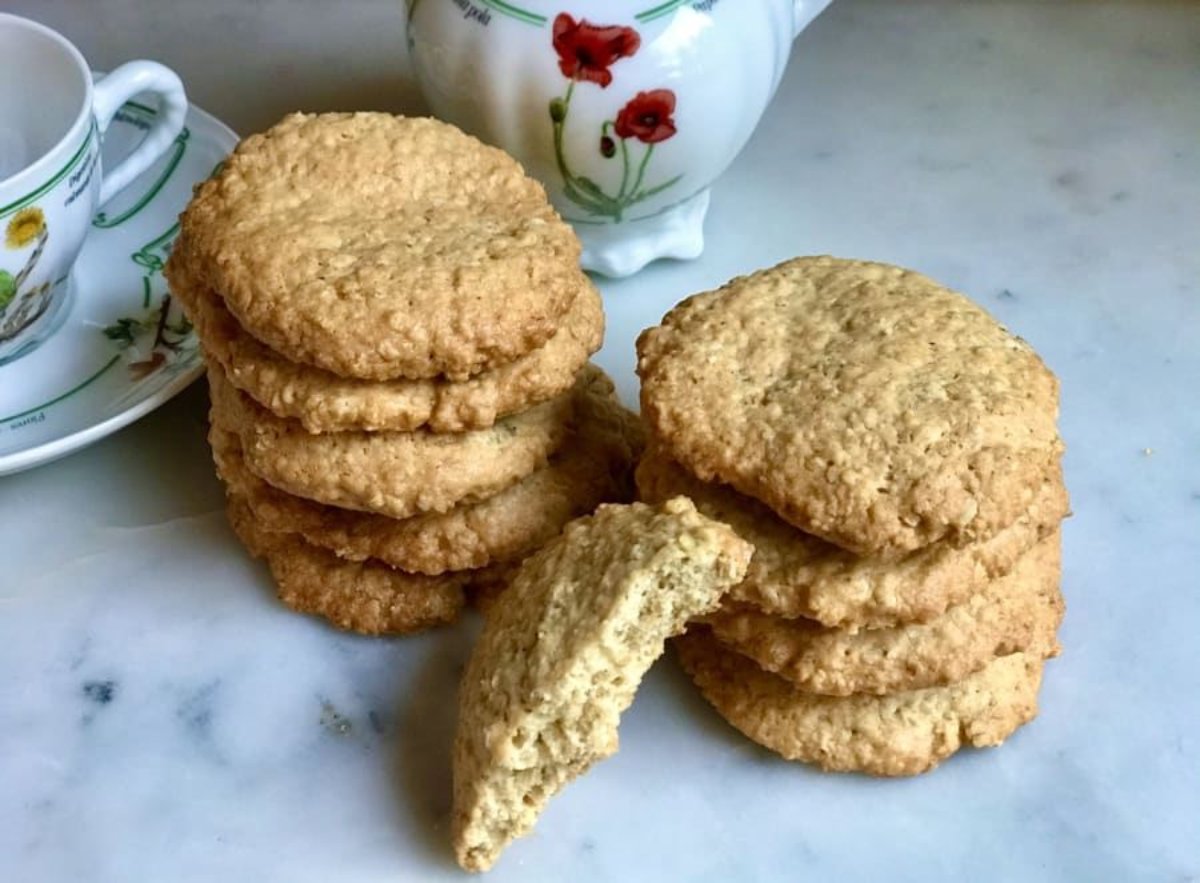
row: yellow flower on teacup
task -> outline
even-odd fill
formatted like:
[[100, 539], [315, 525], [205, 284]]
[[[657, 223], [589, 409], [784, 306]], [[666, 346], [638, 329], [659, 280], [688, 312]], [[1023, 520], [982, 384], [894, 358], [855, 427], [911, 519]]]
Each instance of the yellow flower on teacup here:
[[39, 207], [27, 207], [17, 212], [9, 222], [6, 229], [5, 244], [10, 249], [20, 249], [34, 241], [46, 228], [44, 213]]

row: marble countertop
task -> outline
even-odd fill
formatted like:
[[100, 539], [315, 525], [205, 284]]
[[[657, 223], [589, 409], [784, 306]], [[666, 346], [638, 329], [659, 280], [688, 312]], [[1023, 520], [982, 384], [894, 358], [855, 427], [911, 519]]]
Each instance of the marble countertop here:
[[[684, 295], [798, 253], [831, 252], [911, 265], [969, 293], [1035, 346], [1062, 378], [1066, 470], [1075, 514], [1065, 527], [1065, 654], [1047, 669], [1040, 717], [999, 751], [963, 753], [932, 774], [903, 782], [821, 774], [755, 749], [707, 709], [669, 659], [656, 666], [622, 725], [622, 750], [556, 798], [533, 835], [506, 853], [492, 880], [1195, 880], [1200, 875], [1200, 173], [1200, 7], [1187, 3], [840, 0], [800, 38], [784, 84], [753, 141], [715, 190], [702, 260], [656, 265], [628, 281], [603, 283], [611, 329], [600, 360], [634, 402], [633, 336]], [[225, 526], [204, 440], [205, 392], [196, 386], [152, 416], [82, 453], [0, 483], [0, 881], [375, 881], [461, 879], [448, 850], [449, 759], [456, 681], [476, 628], [473, 623], [402, 642], [349, 637], [280, 610], [262, 568], [245, 557]], [[399, 2], [364, 0], [337, 9], [317, 0], [153, 4], [119, 0], [11, 0], [5, 5], [66, 31], [100, 69], [143, 54], [177, 67], [196, 102], [243, 132], [262, 128], [290, 109], [420, 108], [404, 56]]]

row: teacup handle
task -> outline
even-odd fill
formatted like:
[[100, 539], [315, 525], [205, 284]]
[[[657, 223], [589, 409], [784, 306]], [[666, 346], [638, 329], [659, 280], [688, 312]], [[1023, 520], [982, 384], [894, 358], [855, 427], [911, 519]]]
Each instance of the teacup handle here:
[[161, 99], [157, 117], [141, 143], [124, 159], [110, 170], [105, 170], [97, 204], [103, 205], [142, 173], [165, 152], [183, 127], [188, 104], [181, 80], [172, 70], [155, 62], [138, 59], [119, 66], [94, 85], [93, 107], [101, 137], [122, 105], [141, 92], [152, 92]]
[[799, 35], [833, 0], [794, 0], [794, 11], [793, 15], [794, 25], [794, 37]]

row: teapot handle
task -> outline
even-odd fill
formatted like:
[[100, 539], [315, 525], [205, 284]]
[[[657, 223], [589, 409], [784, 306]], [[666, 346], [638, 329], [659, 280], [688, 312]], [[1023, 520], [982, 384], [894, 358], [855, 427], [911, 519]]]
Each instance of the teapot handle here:
[[833, 0], [794, 0], [794, 37], [800, 34]]

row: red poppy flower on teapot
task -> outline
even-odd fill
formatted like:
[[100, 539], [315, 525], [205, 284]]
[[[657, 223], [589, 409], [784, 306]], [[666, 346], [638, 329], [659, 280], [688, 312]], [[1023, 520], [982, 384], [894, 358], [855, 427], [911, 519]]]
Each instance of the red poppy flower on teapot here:
[[[545, 184], [550, 199], [581, 236], [584, 267], [612, 276], [628, 275], [658, 257], [693, 258], [701, 253], [710, 186], [748, 141], [780, 80], [793, 39], [831, 0], [666, 0], [560, 0], [555, 4], [526, 0], [452, 0], [410, 0], [408, 30], [411, 61], [433, 113], [508, 151]], [[471, 14], [474, 5], [487, 14]]]

